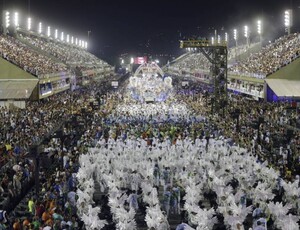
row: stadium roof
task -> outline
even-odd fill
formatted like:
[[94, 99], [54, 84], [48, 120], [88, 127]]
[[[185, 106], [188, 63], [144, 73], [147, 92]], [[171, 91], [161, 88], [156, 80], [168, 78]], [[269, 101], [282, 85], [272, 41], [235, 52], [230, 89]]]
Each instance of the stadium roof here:
[[0, 80], [3, 79], [37, 79], [37, 78], [15, 65], [2, 58], [0, 58]]
[[31, 95], [38, 82], [37, 78], [18, 67], [2, 58], [0, 58], [0, 99], [2, 100], [13, 99], [28, 99]]
[[300, 98], [300, 81], [285, 79], [266, 79], [266, 81], [268, 85], [278, 97], [289, 97]]
[[273, 74], [267, 77], [266, 81], [269, 86], [274, 92], [277, 96], [282, 97], [289, 97], [300, 98], [300, 58], [299, 58], [294, 61], [286, 66], [277, 71]]
[[0, 80], [0, 98], [1, 100], [14, 99], [28, 99], [31, 95], [39, 80], [35, 79], [31, 79], [29, 80]]

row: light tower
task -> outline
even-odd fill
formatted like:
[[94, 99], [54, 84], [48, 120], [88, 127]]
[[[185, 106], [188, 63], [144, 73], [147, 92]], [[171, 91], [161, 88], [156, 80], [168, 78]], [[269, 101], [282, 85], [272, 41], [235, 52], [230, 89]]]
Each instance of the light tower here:
[[19, 25], [19, 16], [18, 12], [15, 12], [14, 17], [14, 24], [16, 31], [18, 29]]
[[236, 44], [236, 48], [238, 45], [238, 36], [237, 29], [234, 29], [233, 32], [233, 36]]
[[33, 20], [29, 17], [27, 20], [27, 30], [30, 31], [31, 31], [32, 21]]
[[244, 28], [244, 35], [246, 39], [247, 45], [248, 48], [249, 46], [249, 29], [247, 25], [245, 25]]
[[55, 39], [58, 39], [58, 29], [55, 29]]
[[257, 23], [257, 32], [259, 36], [260, 43], [262, 43], [262, 24], [261, 20], [258, 20]]
[[284, 19], [285, 33], [286, 31], [288, 35], [290, 34], [292, 25], [292, 11], [290, 8], [288, 11], [287, 9], [284, 13]]
[[38, 34], [41, 34], [42, 32], [42, 24], [43, 23], [39, 22], [38, 27]]
[[50, 37], [51, 35], [51, 27], [49, 25], [47, 28], [47, 36]]
[[6, 34], [9, 32], [8, 29], [8, 28], [10, 25], [10, 12], [8, 11], [3, 11], [2, 22], [3, 33]]
[[228, 40], [228, 34], [229, 33], [225, 32], [225, 41], [228, 45], [229, 38]]

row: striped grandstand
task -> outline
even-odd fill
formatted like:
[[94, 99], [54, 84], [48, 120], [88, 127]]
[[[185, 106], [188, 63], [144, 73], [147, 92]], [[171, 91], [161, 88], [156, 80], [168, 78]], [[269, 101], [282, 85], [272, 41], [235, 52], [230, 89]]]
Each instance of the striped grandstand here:
[[[234, 47], [229, 49], [228, 62], [228, 89], [237, 93], [248, 95], [258, 100], [263, 99], [270, 101], [284, 100], [288, 99], [295, 100], [300, 100], [300, 78], [299, 74], [300, 70], [299, 60], [300, 48], [300, 36], [298, 32], [293, 34], [286, 35], [279, 38], [266, 46], [261, 47], [260, 43], [253, 44], [249, 47], [245, 46]], [[193, 78], [206, 83], [210, 83], [210, 64], [203, 54], [195, 50], [190, 50], [163, 68], [168, 74]]]
[[1, 105], [15, 104], [19, 107], [24, 107], [26, 99], [34, 100], [41, 99], [66, 90], [75, 88], [82, 84], [89, 82], [92, 78], [101, 78], [111, 76], [113, 72], [113, 67], [106, 62], [98, 58], [94, 55], [90, 53], [84, 48], [56, 39], [32, 32], [25, 31], [20, 29], [14, 33], [0, 34], [0, 66], [1, 70], [0, 75], [0, 101]]

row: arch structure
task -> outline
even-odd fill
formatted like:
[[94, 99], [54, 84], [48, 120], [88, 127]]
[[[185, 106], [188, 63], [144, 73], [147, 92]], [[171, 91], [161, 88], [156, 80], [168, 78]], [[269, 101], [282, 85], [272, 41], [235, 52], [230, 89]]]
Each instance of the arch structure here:
[[139, 77], [144, 75], [142, 74], [149, 76], [149, 75], [153, 75], [155, 76], [160, 75], [162, 78], [164, 75], [164, 73], [162, 69], [158, 66], [156, 62], [151, 62], [153, 63], [145, 63], [139, 66], [135, 72], [134, 75], [134, 77]]
[[128, 88], [133, 99], [142, 102], [162, 102], [168, 99], [171, 92], [173, 88], [172, 83], [172, 77], [165, 77], [163, 72], [161, 68], [154, 61], [153, 63], [145, 63], [138, 67], [133, 76], [129, 78], [129, 83]]

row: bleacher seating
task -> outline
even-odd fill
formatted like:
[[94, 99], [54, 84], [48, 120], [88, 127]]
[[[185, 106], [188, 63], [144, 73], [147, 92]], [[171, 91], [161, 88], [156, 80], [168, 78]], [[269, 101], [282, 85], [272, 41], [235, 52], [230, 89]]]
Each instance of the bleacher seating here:
[[189, 54], [189, 55], [182, 59], [178, 62], [175, 63], [169, 67], [169, 71], [175, 72], [176, 73], [180, 75], [184, 72], [187, 73], [194, 73], [199, 71], [200, 70], [209, 70], [210, 64], [208, 60], [206, 58], [202, 53], [193, 53], [193, 52]]
[[32, 35], [20, 34], [18, 36], [14, 37], [7, 35], [0, 35], [0, 55], [7, 60], [28, 72], [40, 78], [66, 75], [70, 74], [71, 70], [81, 76], [93, 76], [112, 70], [109, 64], [83, 49], [69, 44]]
[[63, 63], [59, 63], [55, 62], [50, 58], [35, 51], [21, 42], [17, 39], [13, 37], [6, 35], [1, 34], [0, 37], [0, 53], [2, 57], [11, 62], [15, 64], [26, 71], [36, 76], [60, 72], [65, 72], [69, 70]]
[[264, 78], [268, 75], [273, 73], [283, 67], [287, 65], [297, 58], [299, 57], [300, 48], [300, 41], [298, 32], [293, 34], [287, 35], [279, 38], [265, 47], [264, 46], [260, 52], [251, 55], [248, 59], [244, 61], [238, 62], [229, 68], [230, 73], [235, 74], [252, 77], [260, 78]]
[[68, 44], [65, 42], [58, 41], [48, 38], [41, 37], [23, 34], [19, 34], [20, 39], [24, 39], [26, 41], [30, 44], [42, 51], [47, 53], [58, 59], [65, 64], [71, 67], [76, 67], [76, 69], [80, 71], [83, 75], [92, 75], [96, 73], [104, 68], [110, 65], [88, 52], [84, 49], [78, 47], [74, 45]]

